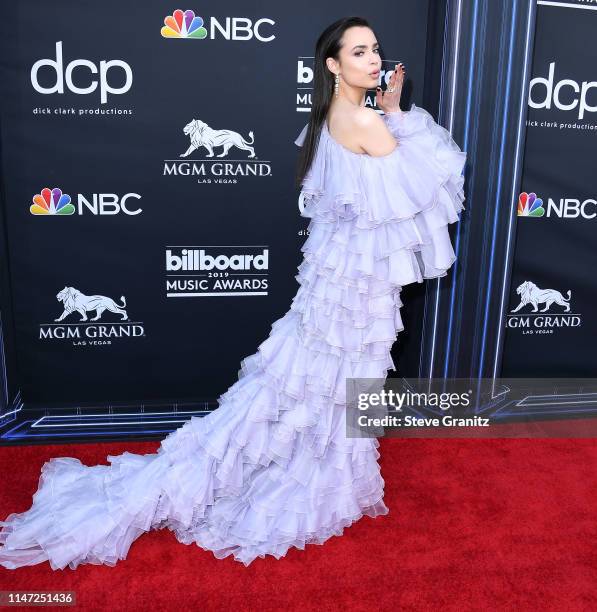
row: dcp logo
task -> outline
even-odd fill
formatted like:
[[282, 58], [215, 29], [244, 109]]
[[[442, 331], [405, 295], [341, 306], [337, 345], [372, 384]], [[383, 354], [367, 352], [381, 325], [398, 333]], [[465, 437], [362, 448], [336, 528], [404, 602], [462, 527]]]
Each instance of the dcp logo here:
[[[56, 41], [56, 59], [41, 59], [35, 62], [31, 69], [31, 81], [34, 88], [37, 92], [44, 94], [64, 93], [65, 83], [68, 90], [79, 95], [91, 94], [97, 90], [99, 86], [101, 104], [107, 103], [108, 94], [124, 94], [130, 90], [133, 79], [131, 67], [125, 62], [121, 60], [100, 60], [99, 67], [90, 60], [82, 59], [74, 59], [64, 67], [62, 47], [62, 41]], [[48, 87], [41, 86], [38, 79], [38, 73], [41, 67], [49, 67], [53, 72], [52, 78], [56, 79], [54, 84]], [[115, 71], [124, 71], [125, 81], [122, 86], [117, 87], [110, 84], [110, 78]], [[89, 74], [81, 74], [86, 71], [99, 75], [97, 79], [92, 79], [89, 85]]]

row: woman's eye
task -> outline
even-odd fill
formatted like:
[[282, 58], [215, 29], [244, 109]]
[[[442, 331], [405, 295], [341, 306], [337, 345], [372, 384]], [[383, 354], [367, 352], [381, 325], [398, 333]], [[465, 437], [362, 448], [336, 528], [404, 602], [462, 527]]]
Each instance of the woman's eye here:
[[[379, 48], [377, 48], [373, 50], [375, 53], [379, 53]], [[360, 51], [362, 52], [357, 52], [355, 55], [359, 56], [364, 52]]]

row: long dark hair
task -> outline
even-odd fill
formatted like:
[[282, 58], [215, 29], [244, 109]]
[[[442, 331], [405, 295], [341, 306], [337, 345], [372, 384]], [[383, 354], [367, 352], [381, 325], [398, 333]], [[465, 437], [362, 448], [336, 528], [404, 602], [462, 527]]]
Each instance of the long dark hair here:
[[346, 29], [355, 26], [371, 27], [366, 19], [356, 16], [351, 16], [340, 19], [328, 26], [321, 34], [316, 43], [314, 61], [314, 80], [310, 118], [304, 141], [298, 156], [296, 178], [296, 187], [300, 188], [301, 184], [311, 165], [319, 139], [322, 127], [327, 115], [332, 99], [334, 87], [334, 77], [326, 64], [326, 58], [332, 57], [338, 61], [342, 37]]

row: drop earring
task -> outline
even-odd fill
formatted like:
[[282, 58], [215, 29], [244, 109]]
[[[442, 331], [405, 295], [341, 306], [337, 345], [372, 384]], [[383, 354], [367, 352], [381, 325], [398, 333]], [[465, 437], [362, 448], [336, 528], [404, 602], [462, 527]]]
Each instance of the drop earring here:
[[334, 88], [335, 96], [338, 97], [339, 85], [339, 74], [336, 74], [335, 77], [335, 81]]

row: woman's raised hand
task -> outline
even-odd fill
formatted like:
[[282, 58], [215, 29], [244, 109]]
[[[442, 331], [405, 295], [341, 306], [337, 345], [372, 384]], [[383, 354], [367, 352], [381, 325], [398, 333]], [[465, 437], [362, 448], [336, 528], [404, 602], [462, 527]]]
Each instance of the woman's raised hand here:
[[402, 63], [400, 62], [395, 68], [389, 80], [387, 89], [384, 91], [379, 87], [377, 88], [376, 97], [376, 103], [378, 107], [386, 113], [398, 111], [400, 110], [400, 101], [403, 84], [406, 72]]

